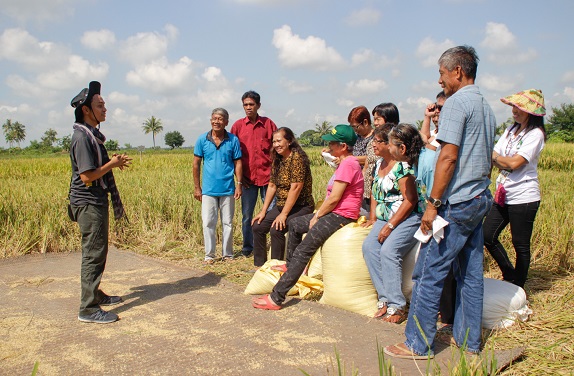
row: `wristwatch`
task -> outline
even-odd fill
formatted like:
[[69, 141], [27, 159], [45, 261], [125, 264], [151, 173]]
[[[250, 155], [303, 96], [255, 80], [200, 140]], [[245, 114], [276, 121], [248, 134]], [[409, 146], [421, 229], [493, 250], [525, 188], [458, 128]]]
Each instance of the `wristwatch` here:
[[436, 208], [439, 208], [443, 204], [441, 200], [439, 199], [435, 199], [429, 196], [427, 199], [427, 202]]

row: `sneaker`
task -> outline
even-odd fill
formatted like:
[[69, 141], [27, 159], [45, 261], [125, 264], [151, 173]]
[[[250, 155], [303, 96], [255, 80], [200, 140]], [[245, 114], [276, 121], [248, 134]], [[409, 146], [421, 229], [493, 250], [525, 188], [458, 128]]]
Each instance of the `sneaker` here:
[[100, 309], [99, 310], [89, 315], [79, 315], [78, 320], [82, 322], [97, 323], [103, 324], [115, 322], [119, 319], [118, 315], [112, 312], [108, 312]]
[[123, 300], [120, 296], [111, 296], [105, 295], [101, 300], [99, 303], [99, 305], [104, 306], [110, 306], [118, 304], [124, 301]]

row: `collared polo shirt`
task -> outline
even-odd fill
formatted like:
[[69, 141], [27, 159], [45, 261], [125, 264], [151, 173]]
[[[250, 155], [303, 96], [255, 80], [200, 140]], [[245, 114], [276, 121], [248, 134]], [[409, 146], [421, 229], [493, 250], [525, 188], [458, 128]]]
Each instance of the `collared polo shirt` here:
[[476, 85], [466, 85], [447, 99], [442, 109], [439, 121], [439, 130], [437, 140], [459, 146], [458, 157], [452, 178], [442, 198], [452, 204], [468, 201], [488, 188], [490, 182], [489, 175], [491, 167], [491, 160], [494, 143], [496, 121], [493, 111], [481, 93]]
[[270, 154], [272, 146], [272, 135], [278, 129], [273, 121], [266, 117], [258, 116], [254, 125], [247, 117], [237, 120], [233, 125], [230, 132], [238, 137], [241, 147], [243, 175], [250, 183], [259, 186], [264, 186], [269, 183], [271, 171], [271, 158]]
[[202, 186], [202, 194], [212, 196], [226, 196], [233, 195], [235, 191], [234, 176], [235, 166], [234, 161], [241, 158], [241, 151], [238, 138], [236, 136], [225, 131], [223, 140], [218, 147], [214, 144], [211, 130], [199, 136], [194, 148], [194, 155], [203, 159]]

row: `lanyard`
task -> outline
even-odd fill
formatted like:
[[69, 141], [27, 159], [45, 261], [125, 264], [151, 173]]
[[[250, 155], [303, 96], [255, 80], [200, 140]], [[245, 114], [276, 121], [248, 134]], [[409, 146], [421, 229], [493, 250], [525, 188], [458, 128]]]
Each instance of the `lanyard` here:
[[511, 136], [509, 133], [508, 141], [505, 148], [505, 155], [503, 156], [510, 156], [510, 153], [515, 146], [516, 146], [520, 147], [522, 138], [525, 136], [525, 130], [522, 130], [520, 134], [515, 136], [514, 133]]

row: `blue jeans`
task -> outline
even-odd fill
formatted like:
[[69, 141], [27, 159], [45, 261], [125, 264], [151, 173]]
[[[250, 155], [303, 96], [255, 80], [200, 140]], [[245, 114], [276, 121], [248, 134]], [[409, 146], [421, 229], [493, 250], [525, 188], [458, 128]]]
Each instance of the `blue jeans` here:
[[421, 223], [421, 214], [411, 213], [412, 214], [399, 224], [382, 244], [378, 242], [378, 234], [387, 222], [382, 220], [378, 220], [374, 223], [370, 232], [363, 242], [362, 249], [364, 258], [374, 286], [378, 294], [378, 301], [387, 303], [389, 307], [393, 307], [397, 309], [404, 309], [406, 305], [406, 300], [402, 292], [402, 264], [403, 258], [413, 247], [418, 242], [414, 235]]
[[[268, 185], [262, 186], [250, 185], [247, 189], [244, 185], [242, 192], [241, 200], [242, 206], [242, 229], [243, 241], [242, 252], [245, 254], [250, 254], [253, 250], [254, 244], [252, 227], [251, 223], [253, 218], [254, 209], [256, 205], [258, 193], [260, 196], [262, 201], [264, 201]], [[273, 206], [274, 201], [268, 209], [269, 211]]]
[[453, 335], [457, 345], [462, 346], [466, 342], [466, 350], [475, 353], [480, 352], [481, 342], [481, 328], [483, 304], [483, 243], [482, 221], [492, 204], [491, 192], [487, 189], [473, 199], [455, 204], [446, 203], [437, 213], [450, 223], [445, 227], [444, 238], [438, 245], [434, 238], [422, 246], [413, 273], [413, 290], [408, 320], [405, 330], [406, 339], [405, 344], [414, 352], [420, 355], [432, 353], [441, 293], [445, 279], [452, 264], [455, 279], [457, 283], [456, 290], [455, 316], [453, 326]]
[[205, 252], [205, 260], [212, 260], [215, 258], [216, 242], [216, 227], [219, 215], [221, 218], [223, 237], [222, 238], [222, 257], [233, 257], [233, 221], [235, 210], [235, 200], [233, 195], [225, 196], [214, 196], [202, 195], [202, 216]]

